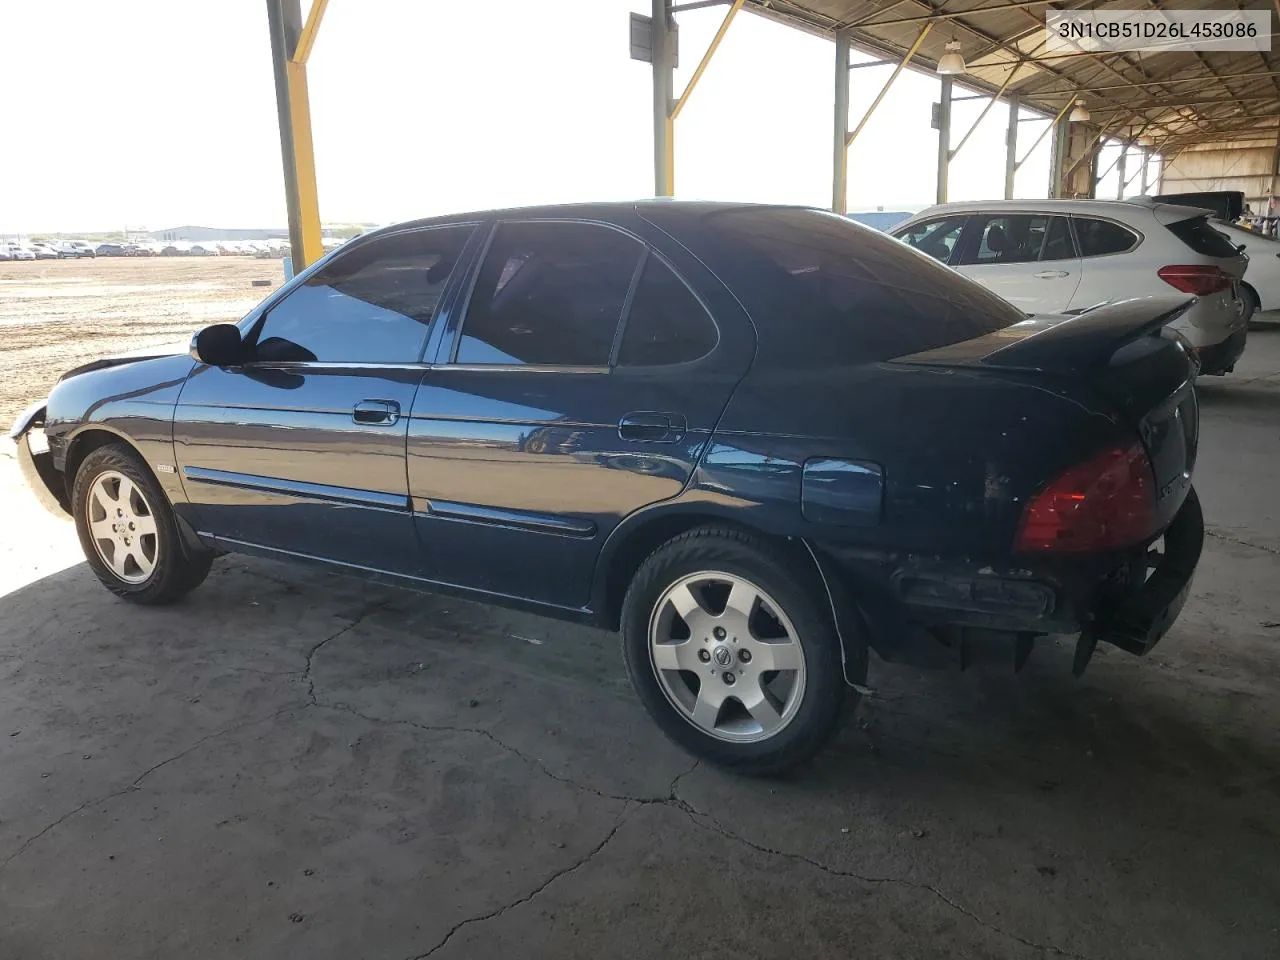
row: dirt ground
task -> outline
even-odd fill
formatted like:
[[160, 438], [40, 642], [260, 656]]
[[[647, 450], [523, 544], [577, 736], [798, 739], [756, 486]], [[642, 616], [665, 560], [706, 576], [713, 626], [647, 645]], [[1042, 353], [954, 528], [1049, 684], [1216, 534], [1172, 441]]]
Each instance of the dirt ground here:
[[[22, 406], [43, 395], [60, 374], [78, 364], [111, 353], [187, 339], [192, 332], [208, 324], [237, 320], [283, 280], [282, 261], [245, 258], [178, 258], [172, 257], [0, 262], [0, 420], [7, 427]], [[270, 280], [269, 288], [252, 287], [252, 280]]]
[[[822, 958], [1266, 958], [1280, 956], [1280, 426], [1280, 327], [1255, 334], [1237, 374], [1201, 386], [1203, 444], [1197, 480], [1211, 529], [1192, 597], [1173, 631], [1146, 659], [1103, 648], [1082, 680], [1070, 677], [1068, 644], [1046, 644], [1023, 672], [924, 672], [873, 664], [872, 693], [817, 762], [783, 781], [742, 780], [695, 763], [667, 743], [645, 717], [624, 680], [615, 637], [536, 618], [373, 586], [315, 570], [229, 556], [184, 604], [139, 611], [109, 597], [82, 563], [70, 523], [44, 515], [21, 487], [12, 458], [0, 456], [0, 494], [7, 505], [0, 544], [0, 957], [15, 960], [90, 958], [324, 958], [390, 960], [431, 957]], [[239, 316], [257, 297], [248, 280], [277, 265], [250, 261], [50, 263], [15, 283], [19, 265], [0, 264], [0, 331], [6, 411], [30, 400], [68, 363], [153, 336], [166, 341], [210, 320]]]

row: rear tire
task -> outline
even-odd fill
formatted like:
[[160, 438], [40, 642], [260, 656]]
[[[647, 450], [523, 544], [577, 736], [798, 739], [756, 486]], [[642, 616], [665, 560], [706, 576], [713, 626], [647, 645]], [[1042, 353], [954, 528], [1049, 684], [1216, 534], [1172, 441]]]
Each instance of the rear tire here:
[[123, 599], [145, 605], [162, 605], [175, 601], [203, 582], [210, 570], [213, 554], [193, 552], [182, 540], [171, 506], [146, 464], [133, 449], [123, 444], [110, 444], [92, 451], [79, 466], [72, 491], [72, 508], [78, 535], [88, 564], [107, 589]]
[[648, 713], [671, 740], [693, 755], [736, 772], [757, 775], [776, 775], [812, 757], [834, 732], [851, 691], [844, 685], [840, 644], [826, 599], [785, 550], [751, 534], [721, 527], [701, 527], [668, 541], [641, 564], [626, 594], [621, 615], [622, 648], [629, 678]]

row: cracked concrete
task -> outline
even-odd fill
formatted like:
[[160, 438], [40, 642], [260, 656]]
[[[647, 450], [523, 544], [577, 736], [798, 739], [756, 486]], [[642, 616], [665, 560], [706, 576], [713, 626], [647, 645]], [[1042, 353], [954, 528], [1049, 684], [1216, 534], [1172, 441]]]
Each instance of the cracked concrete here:
[[[784, 780], [741, 780], [695, 762], [662, 739], [629, 693], [612, 636], [449, 599], [416, 596], [307, 569], [228, 557], [182, 606], [136, 611], [105, 594], [79, 560], [70, 526], [32, 514], [24, 548], [0, 545], [0, 958], [82, 958], [442, 958], [490, 956], [762, 957], [1204, 958], [1280, 956], [1280, 685], [1279, 526], [1274, 505], [1280, 389], [1264, 372], [1204, 387], [1199, 485], [1213, 531], [1187, 608], [1171, 635], [1143, 661], [1104, 648], [1081, 682], [1069, 677], [1070, 644], [1043, 643], [1022, 675], [923, 673], [875, 664], [875, 693], [815, 764]], [[1252, 342], [1245, 361], [1280, 364], [1280, 330], [1271, 355]], [[21, 497], [12, 463], [0, 463], [0, 490]]]

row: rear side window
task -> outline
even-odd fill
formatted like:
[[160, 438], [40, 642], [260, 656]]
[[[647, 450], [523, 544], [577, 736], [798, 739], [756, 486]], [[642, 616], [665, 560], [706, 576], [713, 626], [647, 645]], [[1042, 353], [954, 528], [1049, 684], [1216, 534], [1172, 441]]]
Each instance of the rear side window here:
[[1213, 228], [1205, 217], [1193, 217], [1167, 225], [1167, 229], [1195, 253], [1216, 258], [1230, 258], [1238, 255], [1235, 245], [1223, 234]]
[[1079, 217], [1073, 219], [1081, 256], [1086, 257], [1101, 256], [1126, 252], [1138, 244], [1139, 238], [1134, 232], [1120, 225], [1106, 220]]
[[400, 233], [370, 241], [343, 253], [295, 289], [268, 312], [256, 336], [255, 358], [267, 362], [304, 362], [417, 363], [434, 311], [473, 227], [459, 225]]
[[898, 239], [910, 246], [944, 263], [950, 263], [953, 254], [960, 237], [966, 218], [962, 216], [930, 221], [916, 225], [897, 235]]
[[464, 364], [607, 366], [627, 295], [643, 249], [639, 242], [616, 230], [584, 222], [502, 222], [484, 258], [463, 324], [455, 362]]
[[717, 328], [699, 301], [673, 272], [651, 255], [647, 260], [628, 315], [618, 360], [620, 366], [666, 365], [692, 361], [703, 357], [714, 348], [718, 340]]
[[1010, 264], [1035, 262], [1044, 259], [1061, 259], [1075, 256], [1065, 219], [1041, 214], [1012, 214], [976, 217], [972, 219], [976, 241], [967, 241], [965, 245], [971, 248], [962, 253], [959, 265]]
[[731, 278], [731, 284], [761, 331], [761, 355], [777, 365], [849, 365], [885, 360], [972, 339], [1020, 322], [1026, 318], [1005, 300], [903, 244], [837, 216], [812, 210], [784, 208], [742, 208], [715, 215], [717, 228], [734, 242], [735, 251], [708, 250], [718, 272]]

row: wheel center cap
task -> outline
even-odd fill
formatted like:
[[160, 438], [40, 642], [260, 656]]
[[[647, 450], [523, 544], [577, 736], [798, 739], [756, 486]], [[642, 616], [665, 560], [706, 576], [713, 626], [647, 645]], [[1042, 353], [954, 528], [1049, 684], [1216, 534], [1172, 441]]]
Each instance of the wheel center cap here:
[[713, 649], [712, 655], [716, 664], [722, 667], [727, 667], [733, 662], [733, 652], [727, 645], [720, 645]]

